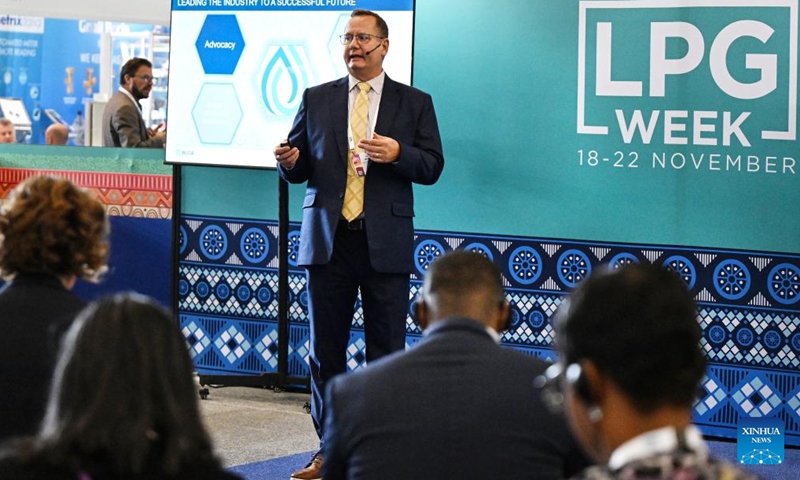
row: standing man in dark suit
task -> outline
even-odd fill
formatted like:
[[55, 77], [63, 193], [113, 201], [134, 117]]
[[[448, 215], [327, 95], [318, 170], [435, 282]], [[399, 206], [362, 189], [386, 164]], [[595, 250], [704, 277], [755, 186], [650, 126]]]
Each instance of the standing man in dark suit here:
[[120, 70], [120, 86], [117, 92], [110, 99], [103, 112], [103, 146], [110, 147], [120, 147], [163, 148], [165, 144], [166, 131], [153, 131], [147, 128], [142, 116], [139, 101], [148, 97], [153, 85], [152, 63], [146, 59], [134, 57], [126, 62]]
[[429, 268], [416, 308], [417, 317], [425, 337], [410, 350], [392, 355], [355, 374], [337, 377], [330, 382], [326, 396], [328, 406], [324, 471], [326, 480], [350, 479], [562, 479], [581, 470], [586, 463], [562, 416], [556, 416], [545, 408], [532, 383], [548, 366], [544, 361], [501, 347], [499, 332], [507, 328], [509, 306], [504, 296], [500, 272], [495, 264], [482, 255], [474, 252], [456, 251], [439, 258]]
[[[438, 181], [444, 162], [438, 126], [431, 98], [428, 94], [391, 80], [383, 71], [382, 62], [389, 49], [388, 27], [381, 17], [370, 11], [355, 9], [341, 37], [349, 76], [306, 90], [287, 142], [274, 149], [280, 175], [291, 183], [308, 182], [304, 201], [299, 256], [299, 264], [306, 267], [311, 337], [310, 366], [312, 381], [312, 416], [322, 446], [325, 442], [323, 397], [327, 381], [346, 370], [346, 353], [357, 295], [361, 291], [368, 363], [404, 347], [409, 289], [409, 275], [413, 268], [413, 183], [429, 185]], [[318, 479], [322, 458], [316, 453], [306, 469], [295, 472], [293, 479]]]

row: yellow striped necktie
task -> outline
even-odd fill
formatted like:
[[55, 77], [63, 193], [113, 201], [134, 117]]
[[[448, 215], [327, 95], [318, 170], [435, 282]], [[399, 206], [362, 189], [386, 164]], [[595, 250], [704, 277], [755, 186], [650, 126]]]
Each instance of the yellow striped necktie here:
[[[346, 188], [342, 211], [343, 217], [350, 222], [355, 219], [363, 212], [364, 190], [364, 184], [365, 176], [358, 176], [352, 161], [353, 150], [349, 150], [348, 155], [347, 178]], [[353, 144], [355, 151], [361, 155], [363, 160], [363, 155], [357, 145], [366, 135], [369, 109], [368, 92], [372, 89], [368, 82], [361, 82], [356, 85], [359, 89], [350, 117], [350, 126], [353, 137]]]

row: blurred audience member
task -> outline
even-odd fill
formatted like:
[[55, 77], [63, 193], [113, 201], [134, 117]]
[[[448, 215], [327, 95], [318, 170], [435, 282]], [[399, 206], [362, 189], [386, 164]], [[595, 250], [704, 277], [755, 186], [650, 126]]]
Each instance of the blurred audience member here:
[[547, 371], [549, 379], [537, 379], [543, 397], [553, 406], [564, 404], [573, 429], [587, 452], [602, 464], [585, 470], [578, 478], [595, 480], [618, 479], [741, 479], [756, 478], [727, 463], [711, 458], [699, 430], [691, 424], [692, 406], [706, 367], [706, 360], [700, 346], [701, 331], [696, 318], [696, 309], [691, 296], [677, 275], [656, 265], [632, 265], [620, 270], [607, 270], [593, 275], [579, 286], [559, 309], [556, 321], [556, 339], [560, 362]]
[[184, 339], [171, 315], [150, 299], [136, 294], [121, 294], [93, 303], [80, 314], [65, 337], [54, 375], [45, 418], [38, 435], [12, 443], [0, 461], [0, 478], [7, 480], [35, 479], [70, 480], [138, 480], [181, 479], [202, 480], [239, 478], [223, 471], [212, 450], [211, 441], [200, 419], [197, 390], [192, 377], [192, 365]]
[[11, 121], [5, 118], [0, 118], [0, 143], [16, 143], [16, 133], [14, 125]]
[[67, 126], [59, 123], [53, 123], [45, 130], [45, 145], [67, 145], [69, 137], [69, 130]]
[[325, 480], [350, 479], [388, 480], [425, 479], [560, 479], [578, 472], [588, 464], [570, 433], [565, 417], [548, 412], [536, 393], [532, 381], [548, 367], [544, 361], [501, 347], [499, 332], [508, 328], [509, 305], [505, 299], [500, 271], [493, 262], [477, 252], [455, 251], [438, 258], [428, 270], [416, 309], [417, 317], [425, 337], [407, 352], [399, 352], [380, 359], [359, 372], [335, 377], [328, 387], [326, 402], [328, 408], [323, 470]]
[[54, 364], [59, 338], [85, 303], [70, 292], [78, 277], [94, 282], [105, 269], [108, 252], [108, 222], [103, 205], [90, 194], [78, 188], [67, 180], [39, 176], [29, 178], [15, 188], [0, 211], [0, 273], [8, 282], [0, 292], [0, 366], [0, 439], [15, 435], [34, 433], [43, 415], [49, 381]]

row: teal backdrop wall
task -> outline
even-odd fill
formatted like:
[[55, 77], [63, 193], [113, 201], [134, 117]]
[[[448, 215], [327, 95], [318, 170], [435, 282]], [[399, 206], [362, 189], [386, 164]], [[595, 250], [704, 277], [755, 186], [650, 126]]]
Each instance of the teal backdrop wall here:
[[[576, 133], [579, 1], [474, 0], [467, 3], [453, 0], [417, 1], [415, 30], [414, 85], [433, 96], [444, 144], [446, 167], [438, 185], [416, 188], [416, 228], [449, 231], [764, 250], [790, 253], [799, 251], [800, 219], [788, 206], [797, 201], [798, 175], [782, 171], [782, 157], [798, 158], [797, 141], [765, 141], [748, 134], [751, 148], [742, 148], [733, 136], [731, 147], [662, 144], [663, 127], [657, 127], [651, 145], [625, 144], [617, 133], [604, 137]], [[277, 181], [273, 172], [185, 167], [184, 212], [276, 219]], [[693, 110], [719, 110], [716, 137], [720, 137], [722, 111], [750, 109], [754, 106], [723, 94], [711, 84], [707, 57], [690, 75], [667, 77], [667, 95], [661, 99], [596, 98], [589, 113], [617, 108], [643, 110], [647, 121], [650, 109], [688, 110], [687, 129], [691, 130]], [[647, 53], [636, 45], [647, 47], [650, 10], [597, 15], [597, 21], [620, 18], [613, 39], [615, 76], [647, 78]], [[777, 25], [771, 42], [778, 45], [781, 90], [788, 72], [788, 17], [785, 10], [761, 8], [748, 15]], [[741, 9], [698, 8], [682, 15], [707, 32], [705, 51], [726, 22], [739, 20]], [[744, 54], [760, 50], [757, 40], [743, 37], [729, 55], [732, 71], [748, 82], [757, 80], [744, 67]], [[785, 116], [786, 93], [775, 91], [775, 101], [757, 102], [748, 123]], [[302, 186], [291, 186], [291, 219], [299, 222]], [[725, 154], [744, 155], [738, 171], [725, 171]], [[593, 167], [585, 164], [592, 149], [610, 162]], [[747, 172], [745, 156], [758, 155], [760, 172]], [[670, 53], [676, 58], [686, 54], [681, 39], [674, 39]], [[670, 155], [682, 154], [686, 165], [680, 169], [670, 167]], [[709, 155], [722, 154], [720, 171], [709, 169]], [[775, 156], [777, 173], [765, 173], [766, 156]], [[666, 169], [653, 163], [653, 154], [666, 155]], [[620, 156], [622, 165], [629, 165], [637, 154], [636, 168], [613, 168]], [[655, 19], [671, 20], [674, 14], [661, 9]], [[691, 155], [703, 155], [699, 169], [693, 165]], [[593, 70], [593, 58], [589, 58], [587, 70]], [[582, 150], [585, 165], [579, 164]]]

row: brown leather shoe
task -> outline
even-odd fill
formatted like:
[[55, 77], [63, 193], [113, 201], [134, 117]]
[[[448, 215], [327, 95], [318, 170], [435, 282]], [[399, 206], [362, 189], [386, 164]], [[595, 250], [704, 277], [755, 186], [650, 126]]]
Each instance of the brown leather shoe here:
[[321, 452], [317, 452], [312, 456], [310, 461], [304, 468], [293, 473], [290, 478], [292, 480], [319, 480], [322, 478], [321, 471], [323, 460]]

